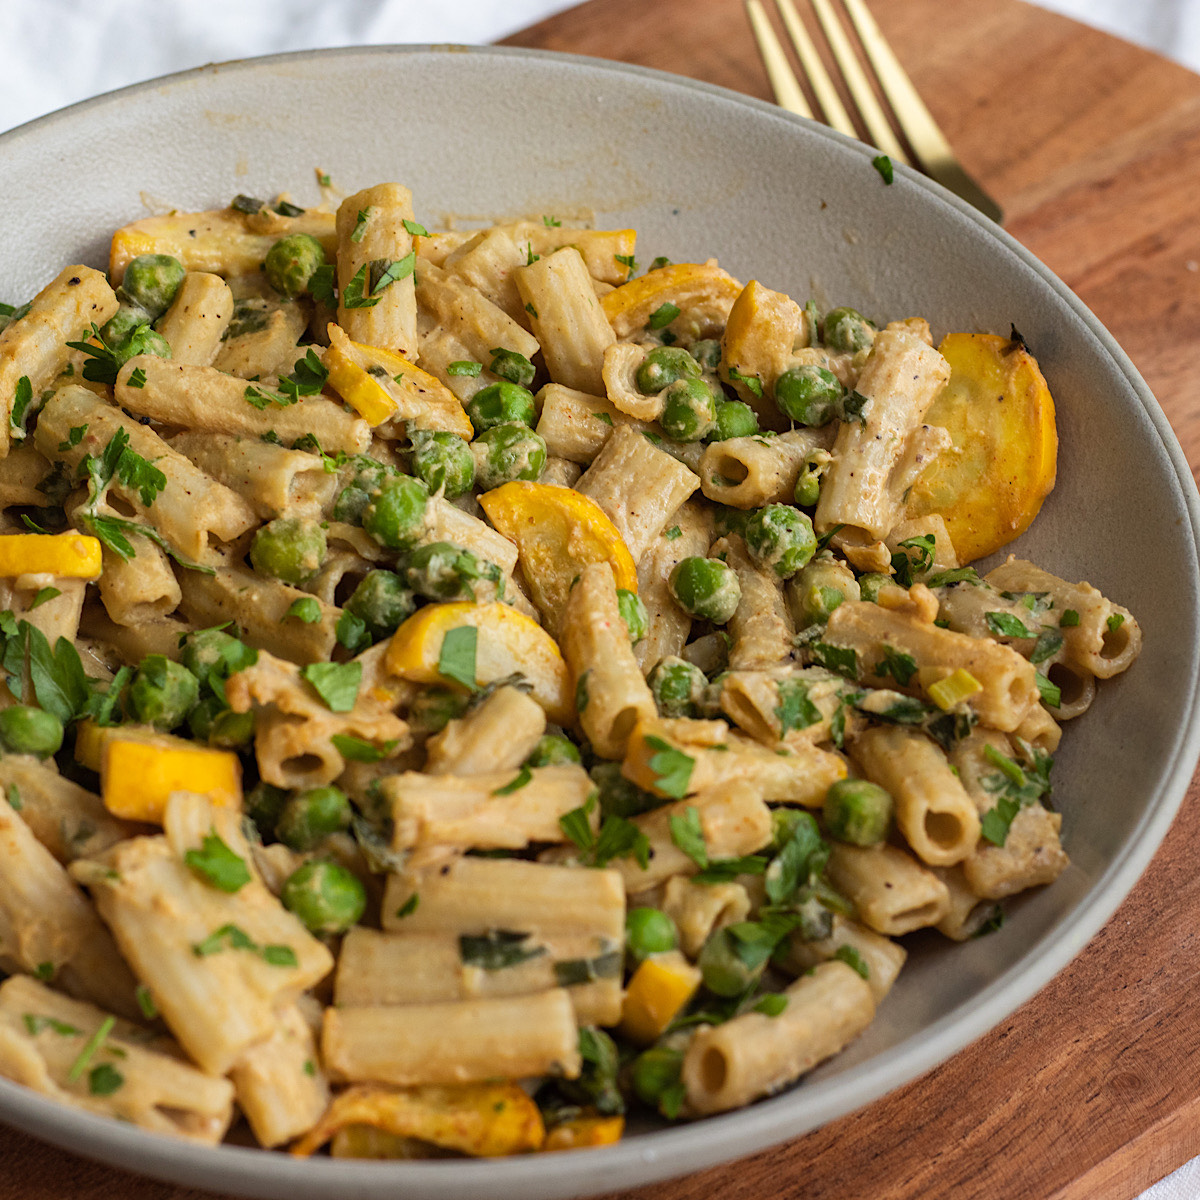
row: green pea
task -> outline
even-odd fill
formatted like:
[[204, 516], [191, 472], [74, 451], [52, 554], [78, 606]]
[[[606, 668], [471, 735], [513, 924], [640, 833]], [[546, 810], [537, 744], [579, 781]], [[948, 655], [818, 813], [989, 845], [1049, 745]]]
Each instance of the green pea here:
[[692, 555], [678, 563], [671, 573], [668, 583], [669, 589], [677, 604], [686, 612], [696, 617], [722, 625], [732, 617], [740, 601], [741, 589], [736, 572], [721, 560]]
[[635, 961], [640, 962], [652, 954], [667, 952], [675, 949], [678, 944], [678, 936], [674, 921], [664, 912], [654, 907], [636, 907], [629, 911], [626, 918], [626, 950]]
[[342, 790], [334, 786], [324, 786], [301, 792], [286, 803], [277, 821], [276, 832], [279, 839], [293, 849], [301, 852], [310, 850], [328, 835], [339, 832], [349, 827], [352, 813], [348, 799]]
[[415, 545], [424, 529], [429, 492], [424, 483], [414, 477], [397, 475], [385, 479], [362, 513], [362, 527], [381, 545], [394, 550], [407, 550]]
[[716, 400], [711, 388], [703, 379], [682, 378], [668, 385], [662, 392], [664, 404], [659, 420], [665, 435], [674, 440], [684, 442], [700, 441], [716, 427]]
[[190, 711], [187, 718], [188, 727], [194, 738], [215, 747], [233, 749], [248, 745], [254, 735], [255, 719], [253, 711], [241, 713], [234, 712], [214, 693], [202, 698]]
[[770, 567], [779, 578], [786, 579], [791, 577], [810, 561], [817, 548], [817, 540], [809, 517], [794, 507], [781, 504], [772, 504], [759, 509], [746, 523], [744, 534], [746, 545], [752, 557], [763, 566]]
[[340, 864], [328, 861], [312, 861], [304, 864], [289, 876], [283, 886], [280, 897], [284, 907], [295, 914], [313, 934], [330, 935], [345, 932], [358, 922], [365, 910], [367, 898], [364, 886], [357, 876]]
[[12, 754], [29, 754], [43, 759], [57, 752], [61, 747], [64, 735], [63, 725], [55, 715], [40, 708], [26, 705], [15, 705], [0, 711], [0, 748]]
[[363, 513], [370, 502], [372, 494], [380, 489], [385, 481], [398, 475], [395, 470], [365, 455], [358, 455], [350, 459], [343, 468], [340, 477], [344, 481], [344, 485], [336, 500], [333, 515], [335, 520], [360, 526]]
[[882, 843], [888, 834], [892, 820], [894, 805], [892, 796], [882, 787], [867, 780], [843, 778], [828, 787], [823, 809], [824, 821], [830, 835], [840, 841], [859, 846], [869, 846]]
[[410, 555], [404, 568], [404, 576], [408, 585], [414, 592], [432, 599], [448, 600], [458, 598], [497, 599], [502, 583], [502, 573], [495, 564], [478, 559], [473, 553], [449, 542], [438, 542], [421, 546]]
[[454, 499], [469, 492], [475, 482], [475, 464], [468, 443], [455, 434], [444, 431], [427, 432], [420, 431], [413, 434], [413, 447], [410, 458], [413, 475], [422, 481], [432, 494], [440, 490], [446, 499]]
[[704, 986], [716, 995], [730, 997], [741, 994], [757, 981], [765, 966], [765, 962], [756, 967], [748, 966], [736, 951], [738, 944], [728, 928], [721, 928], [712, 933], [706, 941], [697, 960], [697, 965], [701, 970]]
[[398, 574], [384, 569], [372, 569], [365, 576], [342, 607], [364, 621], [373, 641], [378, 641], [389, 635], [415, 611], [415, 602], [412, 594]]
[[501, 381], [489, 385], [474, 394], [466, 405], [466, 410], [477, 434], [497, 426], [515, 423], [532, 427], [536, 420], [536, 410], [533, 394], [524, 387], [512, 382]]
[[199, 680], [188, 668], [161, 655], [150, 655], [143, 660], [130, 685], [128, 695], [129, 704], [137, 720], [163, 731], [169, 731], [181, 724], [199, 697]]
[[139, 306], [127, 303], [120, 305], [117, 312], [101, 327], [100, 335], [105, 344], [114, 350], [120, 350], [126, 346], [135, 330], [144, 325], [152, 324], [152, 316]]
[[308, 517], [280, 517], [270, 522], [258, 530], [251, 545], [250, 562], [259, 573], [289, 584], [301, 584], [312, 578], [319, 570], [325, 559], [327, 550], [325, 532], [320, 522]]
[[263, 266], [267, 281], [276, 292], [290, 300], [306, 292], [313, 274], [327, 261], [322, 243], [314, 236], [306, 233], [294, 233], [278, 239], [267, 253]]
[[433, 688], [421, 691], [411, 702], [407, 716], [408, 723], [416, 732], [428, 734], [439, 732], [452, 720], [463, 716], [469, 702], [469, 697], [461, 693], [443, 689]]
[[595, 764], [589, 774], [599, 793], [600, 811], [603, 816], [633, 817], [661, 805], [661, 800], [643, 791], [623, 775], [619, 763], [603, 761]]
[[154, 321], [165, 312], [172, 302], [186, 274], [183, 264], [171, 255], [161, 254], [146, 254], [135, 257], [126, 267], [122, 282], [118, 290], [118, 297], [144, 309]]
[[630, 1069], [630, 1081], [636, 1094], [645, 1104], [658, 1108], [665, 1093], [679, 1085], [684, 1052], [682, 1048], [666, 1045], [656, 1045], [641, 1053], [634, 1061]]
[[798, 476], [794, 491], [794, 497], [797, 504], [806, 507], [813, 507], [819, 502], [821, 473], [815, 466], [806, 464]]
[[884, 586], [894, 582], [893, 577], [880, 573], [866, 573], [858, 577], [858, 583], [860, 591], [860, 599], [874, 603], [878, 603], [878, 592]]
[[826, 314], [823, 325], [823, 339], [826, 346], [838, 352], [855, 353], [871, 346], [875, 336], [875, 328], [862, 314], [853, 308], [843, 306], [832, 309]]
[[188, 635], [181, 648], [181, 663], [199, 679], [206, 679], [213, 668], [225, 662], [228, 654], [240, 645], [239, 640], [222, 629], [210, 628], [196, 631]]
[[749, 405], [737, 400], [718, 400], [715, 413], [715, 428], [710, 435], [712, 441], [721, 441], [733, 438], [750, 436], [759, 431], [757, 415]]
[[716, 372], [721, 358], [721, 342], [716, 339], [703, 339], [692, 343], [687, 350], [703, 370]]
[[505, 483], [521, 480], [536, 481], [544, 469], [547, 451], [545, 441], [528, 426], [516, 422], [496, 426], [479, 435], [473, 444], [476, 464], [477, 485], [486, 492]]
[[622, 588], [617, 588], [617, 597], [620, 614], [628, 630], [631, 643], [635, 644], [645, 638], [649, 629], [649, 620], [646, 608], [636, 593]]
[[679, 657], [669, 656], [662, 659], [656, 664], [647, 680], [660, 714], [665, 717], [697, 717], [708, 683], [707, 678], [699, 668]]
[[288, 791], [260, 780], [245, 796], [244, 805], [246, 814], [253, 822], [260, 836], [265, 840], [274, 838], [277, 823], [288, 800]]
[[678, 380], [688, 378], [698, 379], [701, 374], [701, 366], [684, 348], [661, 346], [651, 350], [636, 372], [636, 385], [643, 394], [655, 394]]
[[860, 599], [860, 589], [851, 570], [826, 553], [813, 559], [795, 575], [788, 585], [788, 601], [798, 628], [802, 629], [814, 623], [824, 623], [843, 601]]
[[526, 760], [524, 765], [532, 768], [581, 763], [581, 756], [577, 747], [564, 735], [545, 734], [539, 740], [532, 753]]
[[775, 383], [775, 402], [780, 411], [799, 424], [811, 427], [823, 426], [833, 419], [843, 392], [842, 385], [832, 372], [814, 364], [806, 364], [783, 371]]
[[534, 381], [536, 370], [530, 360], [518, 352], [502, 348], [494, 348], [491, 352], [493, 356], [489, 369], [494, 374], [505, 380], [525, 388]]

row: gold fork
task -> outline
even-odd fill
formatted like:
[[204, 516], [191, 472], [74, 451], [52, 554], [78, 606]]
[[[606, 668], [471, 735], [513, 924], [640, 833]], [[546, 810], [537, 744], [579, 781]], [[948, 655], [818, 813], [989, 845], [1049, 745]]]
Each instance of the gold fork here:
[[[835, 16], [830, 0], [809, 0], [871, 142], [890, 159], [915, 166], [998, 223], [1003, 210], [966, 172], [869, 12], [863, 0], [842, 0], [867, 59], [896, 118], [896, 124], [919, 159], [915, 165], [898, 138], [884, 109], [879, 102], [842, 22]], [[779, 13], [826, 123], [846, 135], [857, 138], [858, 133], [792, 0], [776, 0]], [[810, 119], [815, 119], [781, 43], [768, 18], [762, 0], [745, 0], [748, 16], [779, 106]]]

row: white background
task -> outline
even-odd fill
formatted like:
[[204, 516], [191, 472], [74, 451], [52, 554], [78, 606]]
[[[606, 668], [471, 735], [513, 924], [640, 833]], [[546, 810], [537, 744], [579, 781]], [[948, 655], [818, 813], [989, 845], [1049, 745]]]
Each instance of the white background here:
[[[445, 42], [486, 43], [503, 37], [571, 4], [556, 0], [171, 0], [0, 0], [0, 131], [85, 98], [149, 78], [213, 62], [290, 50], [359, 44]], [[1200, 0], [1038, 0], [1042, 5], [1156, 50], [1200, 72]], [[1199, 1200], [1200, 1162], [1198, 1158], [1145, 1193], [1141, 1200]]]

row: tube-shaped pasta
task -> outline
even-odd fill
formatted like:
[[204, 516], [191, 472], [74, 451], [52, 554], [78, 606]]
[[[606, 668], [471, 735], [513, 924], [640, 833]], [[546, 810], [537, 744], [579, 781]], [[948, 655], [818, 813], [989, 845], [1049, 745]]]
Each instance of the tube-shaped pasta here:
[[207, 366], [215, 359], [234, 310], [234, 300], [230, 288], [220, 276], [205, 272], [191, 272], [185, 276], [170, 307], [155, 326], [171, 347], [171, 359], [176, 362]]
[[897, 942], [874, 932], [856, 921], [835, 913], [829, 937], [811, 941], [803, 941], [796, 932], [788, 940], [779, 965], [786, 970], [801, 975], [821, 962], [833, 959], [844, 946], [853, 950], [867, 971], [866, 978], [877, 1006], [891, 989], [907, 956], [907, 951]]
[[102, 604], [87, 604], [81, 616], [79, 627], [81, 635], [103, 644], [114, 652], [121, 662], [133, 665], [140, 663], [148, 654], [161, 654], [170, 658], [178, 658], [180, 651], [180, 639], [193, 628], [174, 615], [133, 626], [117, 625], [108, 615]]
[[615, 341], [615, 335], [595, 294], [590, 276], [580, 252], [572, 246], [567, 246], [515, 270], [515, 281], [520, 297], [530, 316], [532, 329], [540, 345], [552, 381], [589, 393], [604, 394], [602, 371], [605, 349]]
[[659, 754], [666, 750], [678, 751], [681, 757], [673, 760], [676, 771], [686, 768], [686, 778], [679, 781], [685, 794], [691, 795], [742, 779], [767, 800], [821, 807], [830, 784], [846, 776], [846, 765], [840, 756], [801, 740], [773, 750], [747, 738], [730, 734], [726, 722], [682, 719], [658, 719], [639, 723], [630, 739], [622, 770], [625, 775], [646, 790], [662, 795], [677, 795], [675, 783], [670, 792], [662, 791]]
[[[213, 367], [176, 363], [149, 354], [131, 358], [118, 375], [115, 391], [119, 405], [138, 415], [191, 430], [259, 438], [270, 433], [287, 444], [311, 434], [326, 452], [363, 453], [370, 446], [370, 425], [332, 400], [319, 396], [307, 396], [292, 404], [277, 402], [270, 386], [253, 383]], [[130, 382], [135, 370], [145, 376], [140, 388]]]
[[982, 927], [995, 912], [995, 905], [982, 900], [970, 885], [965, 877], [962, 863], [949, 867], [934, 867], [934, 871], [947, 887], [949, 904], [946, 912], [934, 927], [946, 937], [954, 941], [965, 941], [976, 935]]
[[[1099, 679], [1109, 678], [1127, 669], [1140, 652], [1142, 639], [1140, 626], [1129, 610], [1107, 599], [1091, 585], [1085, 582], [1073, 584], [1049, 573], [1031, 563], [1010, 556], [1006, 562], [987, 574], [987, 582], [1004, 592], [1048, 592], [1053, 606], [1049, 611], [1058, 617], [1059, 629], [1064, 641], [1064, 657], [1067, 664], [1087, 671]], [[1078, 614], [1078, 624], [1062, 625], [1062, 615], [1070, 610]]]
[[465, 347], [469, 357], [489, 368], [497, 348], [511, 350], [530, 360], [539, 350], [538, 340], [504, 311], [460, 278], [433, 266], [421, 266], [416, 294], [422, 310], [430, 315]]
[[561, 647], [575, 684], [580, 723], [598, 754], [611, 759], [622, 758], [633, 727], [640, 721], [657, 716], [655, 701], [639, 668], [630, 643], [628, 629], [620, 613], [612, 567], [606, 560], [584, 566], [574, 587], [570, 590], [562, 619]]
[[[16, 621], [26, 621], [43, 633], [52, 648], [59, 638], [74, 639], [80, 623], [87, 581], [79, 578], [35, 574], [10, 578], [0, 578], [0, 611], [10, 611]], [[52, 581], [59, 594], [48, 599], [38, 600], [38, 593]]]
[[[356, 342], [398, 352], [415, 360], [417, 350], [416, 303], [413, 266], [413, 240], [404, 222], [413, 221], [412, 192], [398, 183], [381, 183], [347, 197], [340, 203], [336, 217], [338, 286], [339, 290], [338, 325]], [[378, 289], [379, 278], [390, 271], [404, 273]]]
[[949, 894], [944, 883], [906, 851], [887, 844], [866, 848], [834, 842], [827, 869], [829, 879], [855, 906], [859, 920], [879, 934], [898, 936], [916, 929], [937, 924], [948, 910]]
[[452, 933], [384, 933], [358, 926], [346, 935], [340, 953], [334, 993], [338, 1007], [416, 1004], [534, 994], [566, 985], [579, 1024], [615, 1025], [621, 1018], [622, 953], [620, 941], [587, 933], [518, 936], [526, 931], [503, 930], [520, 948], [520, 957], [510, 965], [482, 966], [472, 961], [460, 935]]
[[740, 597], [737, 608], [728, 623], [728, 631], [732, 639], [729, 655], [729, 665], [732, 670], [759, 670], [776, 666], [790, 659], [795, 628], [784, 597], [782, 582], [775, 573], [752, 559], [740, 535], [731, 534], [715, 542], [710, 556], [722, 558], [736, 573], [740, 587]]
[[112, 939], [91, 906], [63, 868], [10, 804], [0, 804], [0, 967], [9, 972], [22, 971], [52, 979], [64, 991], [128, 1017], [136, 1017], [139, 1011], [134, 996], [135, 982]]
[[103, 551], [103, 572], [97, 583], [100, 596], [108, 615], [119, 625], [136, 625], [162, 619], [175, 611], [181, 599], [181, 589], [165, 552], [153, 542], [140, 541], [135, 558], [124, 560], [106, 547]]
[[681, 505], [671, 517], [672, 524], [652, 540], [638, 561], [638, 594], [647, 612], [648, 624], [646, 636], [634, 646], [634, 653], [644, 672], [648, 673], [661, 658], [679, 655], [685, 646], [693, 619], [676, 604], [669, 590], [668, 580], [674, 567], [686, 557], [706, 555], [711, 541], [711, 525], [708, 511], [699, 503], [688, 501]]
[[540, 415], [536, 429], [547, 445], [548, 454], [585, 465], [594, 459], [617, 425], [628, 424], [641, 432], [652, 428], [648, 423], [634, 420], [616, 408], [609, 399], [554, 383], [548, 383], [537, 394]]
[[[58, 390], [48, 401], [39, 418], [34, 442], [46, 457], [61, 460], [74, 470], [86, 454], [99, 456], [119, 430], [128, 435], [130, 449], [150, 461], [166, 477], [166, 485], [145, 504], [138, 487], [127, 484], [118, 477], [113, 480], [112, 491], [128, 504], [135, 514], [159, 530], [181, 553], [196, 559], [208, 557], [211, 539], [229, 542], [255, 525], [254, 512], [242, 498], [202, 472], [190, 460], [170, 447], [160, 436], [85, 388], [71, 385]], [[85, 433], [74, 445], [70, 444], [70, 429], [85, 426]], [[165, 360], [150, 357], [147, 361], [168, 365]]]
[[[1048, 753], [1055, 753], [1062, 738], [1062, 728], [1045, 706], [1040, 705], [1030, 711], [1018, 727], [1013, 731], [1013, 735]], [[1085, 707], [1090, 705], [1095, 687], [1094, 677], [1082, 676], [1078, 678], [1088, 680], [1090, 684], [1082, 689], [1084, 694], [1076, 698], [1076, 704], [1082, 703], [1086, 700]], [[1061, 709], [1056, 709], [1055, 714], [1061, 716]], [[1062, 707], [1066, 707], [1065, 699]]]
[[787, 1006], [775, 1017], [755, 1012], [745, 1013], [719, 1026], [702, 1028], [693, 1038], [684, 1057], [682, 1074], [689, 1110], [704, 1115], [743, 1106], [758, 1097], [780, 1089], [837, 1052], [864, 1030], [874, 1016], [875, 1005], [870, 986], [850, 967], [840, 961], [822, 962], [786, 989]]
[[23, 437], [23, 425], [15, 425], [11, 419], [18, 386], [23, 378], [29, 388], [31, 401], [42, 393], [64, 369], [72, 352], [65, 342], [86, 336], [90, 325], [102, 325], [117, 311], [118, 303], [115, 294], [102, 273], [90, 267], [74, 265], [65, 267], [56, 278], [36, 295], [25, 315], [7, 325], [0, 333], [0, 438], [0, 460], [7, 455], [10, 441], [14, 436]]
[[577, 936], [588, 933], [616, 941], [624, 936], [625, 892], [617, 869], [587, 869], [513, 859], [462, 857], [448, 863], [425, 867], [407, 866], [402, 872], [389, 874], [382, 910], [383, 929], [417, 933], [483, 934], [494, 928], [529, 931], [537, 935]]
[[[271, 1037], [277, 1029], [278, 1009], [325, 976], [334, 964], [330, 953], [256, 878], [231, 895], [203, 882], [173, 850], [165, 837], [133, 839], [117, 845], [99, 860], [83, 860], [71, 869], [87, 882], [102, 915], [139, 979], [150, 988], [164, 1020], [192, 1058], [206, 1071], [223, 1075], [254, 1045]], [[236, 827], [241, 817], [229, 809], [227, 822], [214, 809], [213, 824], [227, 846], [236, 849], [245, 845]], [[182, 792], [173, 794], [169, 810]]]
[[231, 1070], [230, 1078], [235, 1088], [237, 1101], [260, 1145], [269, 1148], [289, 1140], [310, 1129], [329, 1105], [330, 1093], [324, 1074], [317, 1065], [319, 1060], [313, 1031], [298, 1007], [290, 1004], [279, 1013], [276, 1030], [270, 1038], [251, 1047]]
[[576, 490], [594, 500], [618, 528], [636, 563], [669, 524], [674, 514], [701, 483], [695, 474], [628, 425], [615, 428], [599, 454], [577, 483]]
[[833, 448], [833, 462], [822, 482], [814, 523], [822, 533], [837, 525], [843, 526], [842, 537], [858, 535], [868, 544], [885, 538], [901, 517], [904, 494], [935, 454], [951, 443], [947, 432], [921, 424], [927, 410], [950, 376], [949, 365], [939, 352], [903, 330], [885, 330], [876, 336], [869, 357], [856, 383], [856, 391], [868, 401], [859, 420], [842, 421]]
[[974, 804], [941, 750], [920, 731], [892, 725], [871, 727], [856, 738], [851, 752], [867, 778], [883, 786], [894, 798], [897, 824], [916, 855], [928, 865], [949, 866], [966, 858], [974, 849], [980, 835], [980, 823]]
[[462, 510], [440, 496], [434, 496], [429, 500], [426, 510], [427, 529], [423, 540], [427, 542], [447, 541], [470, 551], [479, 558], [496, 564], [506, 576], [511, 576], [516, 567], [518, 556], [516, 545], [476, 516]]
[[313, 624], [287, 618], [288, 611], [295, 602], [309, 594], [277, 581], [267, 579], [240, 566], [220, 569], [212, 576], [194, 573], [181, 603], [181, 612], [201, 628], [233, 621], [242, 631], [249, 644], [287, 659], [303, 663], [328, 660], [335, 644], [339, 610], [321, 602], [321, 617]]
[[479, 706], [462, 718], [450, 720], [442, 731], [428, 740], [425, 770], [428, 774], [470, 776], [517, 769], [533, 751], [546, 728], [545, 712], [535, 700], [515, 687], [505, 686], [496, 690]]
[[560, 988], [532, 995], [413, 1005], [328, 1008], [325, 1013], [322, 1041], [323, 1058], [332, 1078], [340, 1082], [375, 1082], [399, 1085], [461, 1083], [551, 1075], [573, 1078], [579, 1075], [581, 1064], [574, 1011], [567, 991]]
[[806, 459], [816, 451], [829, 449], [833, 439], [832, 426], [815, 429], [804, 428], [777, 435], [757, 434], [714, 442], [705, 450], [699, 469], [702, 488], [706, 497], [718, 503], [741, 509], [755, 508], [771, 503], [793, 503], [796, 483]]
[[[124, 1121], [148, 1130], [216, 1146], [225, 1135], [233, 1114], [233, 1088], [228, 1080], [216, 1078], [183, 1061], [177, 1045], [166, 1037], [150, 1037], [142, 1026], [111, 1016], [93, 1005], [69, 999], [27, 977], [13, 976], [0, 985], [0, 1074], [72, 1107]], [[121, 1086], [110, 1090], [92, 1086], [92, 1072], [73, 1079], [73, 1069], [90, 1040], [107, 1024], [108, 1031], [91, 1056], [92, 1071], [105, 1066], [116, 1073]]]
[[[745, 887], [736, 882], [709, 884], [697, 884], [681, 874], [668, 878], [657, 905], [674, 921], [679, 933], [681, 950], [690, 958], [695, 958], [713, 931], [746, 919], [752, 907], [751, 899]], [[631, 907], [636, 906], [636, 900], [631, 902]]]
[[322, 460], [316, 454], [290, 449], [254, 438], [189, 430], [170, 439], [171, 447], [187, 457], [204, 471], [242, 496], [260, 519], [269, 520], [284, 514], [293, 515], [318, 509], [332, 499], [337, 487], [337, 475], [325, 470]]
[[[918, 696], [923, 693], [922, 681], [934, 682], [960, 668], [972, 675], [982, 688], [965, 701], [986, 725], [1001, 730], [1014, 730], [1040, 700], [1033, 666], [1015, 651], [992, 641], [974, 638], [935, 626], [923, 611], [890, 610], [866, 601], [839, 604], [829, 619], [823, 641], [856, 651], [859, 678], [876, 687], [889, 687]], [[891, 672], [880, 673], [888, 664], [888, 651], [909, 655], [918, 670], [903, 684]], [[919, 585], [911, 591], [929, 594]]]
[[531, 769], [527, 783], [505, 771], [466, 777], [407, 772], [384, 779], [380, 794], [390, 806], [394, 824], [393, 849], [444, 848], [520, 849], [532, 841], [559, 842], [566, 839], [558, 818], [583, 805], [592, 787], [590, 778], [580, 766], [566, 765]]
[[[31, 442], [14, 445], [6, 457], [0, 456], [0, 513], [18, 506], [37, 506], [45, 503], [45, 494], [37, 489], [51, 473], [52, 465], [35, 447]], [[19, 528], [23, 527], [18, 519], [13, 525]]]
[[60, 863], [67, 864], [78, 858], [101, 853], [119, 841], [147, 831], [148, 827], [114, 817], [104, 806], [99, 796], [58, 774], [54, 767], [40, 762], [30, 756], [7, 754], [0, 757], [0, 789], [20, 815], [34, 836]]
[[[783, 740], [789, 748], [798, 742], [819, 743], [830, 739], [832, 720], [842, 706], [845, 683], [819, 668], [782, 668], [772, 671], [729, 671], [720, 677], [720, 704], [722, 712], [748, 736], [773, 747]], [[791, 696], [803, 696], [815, 713], [800, 705], [794, 714], [786, 711], [786, 703]], [[810, 718], [814, 723], [806, 725], [799, 722]], [[788, 719], [788, 728], [783, 727], [785, 714]]]
[[510, 232], [501, 226], [479, 231], [451, 251], [439, 265], [464, 281], [520, 324], [527, 325], [528, 318], [516, 286], [515, 271], [526, 264], [528, 255], [525, 249], [519, 246]]

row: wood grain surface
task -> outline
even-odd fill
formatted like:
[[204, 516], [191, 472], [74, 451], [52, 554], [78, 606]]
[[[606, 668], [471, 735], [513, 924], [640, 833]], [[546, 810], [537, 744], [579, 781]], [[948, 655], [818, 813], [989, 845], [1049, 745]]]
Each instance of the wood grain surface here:
[[[1200, 878], [1194, 849], [1200, 836], [1200, 788], [1194, 779], [1185, 806], [1153, 864], [1115, 916], [1072, 965], [1000, 1027], [926, 1076], [880, 1101], [809, 1135], [737, 1163], [622, 1195], [623, 1200], [1038, 1200], [1127, 1200], [1200, 1151], [1200, 1011], [1192, 999], [1200, 979]], [[963, 161], [1006, 210], [1006, 228], [1076, 291], [1123, 345], [1161, 402], [1196, 473], [1200, 457], [1200, 78], [1147, 52], [1013, 0], [869, 0], [872, 10]], [[609, 57], [672, 71], [769, 99], [768, 85], [738, 0], [592, 0], [509, 39], [507, 43]], [[66, 1154], [12, 1131], [0, 1130], [0, 1200], [201, 1200], [202, 1192], [146, 1181]]]

